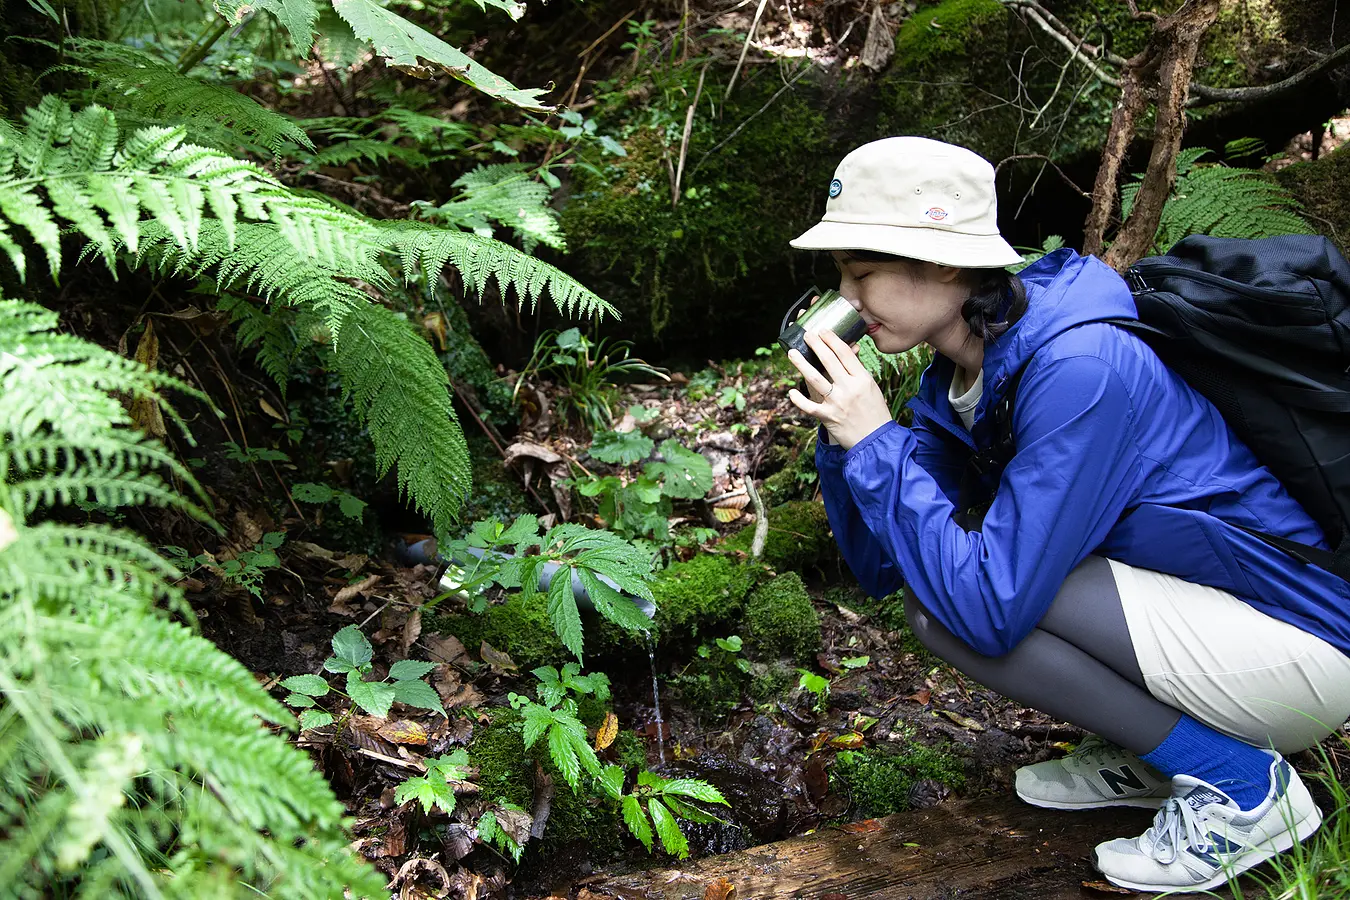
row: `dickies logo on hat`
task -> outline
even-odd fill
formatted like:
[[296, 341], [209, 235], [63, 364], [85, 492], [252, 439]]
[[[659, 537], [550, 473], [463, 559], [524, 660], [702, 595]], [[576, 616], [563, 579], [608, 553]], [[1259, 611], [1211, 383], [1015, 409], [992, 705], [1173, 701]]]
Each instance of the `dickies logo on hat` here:
[[941, 221], [947, 218], [948, 213], [944, 208], [934, 206], [936, 207], [931, 207], [925, 211], [925, 216], [934, 221]]
[[831, 181], [829, 188], [829, 196], [831, 199], [836, 198], [842, 193], [843, 186], [841, 180], [836, 178]]

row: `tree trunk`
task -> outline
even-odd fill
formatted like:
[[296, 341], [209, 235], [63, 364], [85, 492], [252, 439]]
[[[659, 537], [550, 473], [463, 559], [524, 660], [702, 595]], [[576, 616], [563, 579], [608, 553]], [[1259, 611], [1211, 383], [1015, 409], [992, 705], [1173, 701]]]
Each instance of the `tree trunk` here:
[[[1104, 260], [1120, 272], [1149, 252], [1160, 221], [1162, 210], [1175, 180], [1175, 164], [1185, 127], [1185, 111], [1190, 81], [1202, 38], [1217, 17], [1221, 0], [1188, 0], [1176, 13], [1158, 19], [1147, 49], [1128, 63], [1122, 85], [1122, 98], [1114, 113], [1093, 195], [1093, 204], [1087, 223], [1083, 252], [1100, 254], [1104, 244], [1104, 231], [1115, 203], [1119, 169], [1139, 115], [1144, 111], [1148, 95], [1156, 97], [1157, 112], [1153, 145], [1145, 175], [1133, 207]], [[1144, 80], [1156, 72], [1157, 89], [1145, 85]]]

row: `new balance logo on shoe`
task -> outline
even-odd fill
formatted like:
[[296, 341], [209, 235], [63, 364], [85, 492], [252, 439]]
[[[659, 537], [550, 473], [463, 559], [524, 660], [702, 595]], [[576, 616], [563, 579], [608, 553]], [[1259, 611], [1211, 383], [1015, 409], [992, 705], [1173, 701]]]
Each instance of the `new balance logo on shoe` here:
[[1148, 791], [1148, 786], [1134, 770], [1128, 765], [1121, 765], [1118, 769], [1100, 768], [1097, 773], [1106, 785], [1118, 796], [1123, 796], [1127, 793], [1126, 788], [1138, 791]]

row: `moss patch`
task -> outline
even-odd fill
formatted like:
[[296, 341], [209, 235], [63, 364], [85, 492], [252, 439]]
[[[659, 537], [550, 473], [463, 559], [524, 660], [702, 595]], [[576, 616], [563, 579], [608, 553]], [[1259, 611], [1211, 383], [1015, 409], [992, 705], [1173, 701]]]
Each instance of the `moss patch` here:
[[1277, 180], [1297, 197], [1309, 213], [1317, 218], [1309, 218], [1310, 224], [1320, 232], [1336, 241], [1342, 253], [1350, 253], [1350, 205], [1346, 204], [1345, 198], [1350, 195], [1350, 144], [1316, 161], [1298, 163], [1281, 170], [1277, 175]]
[[830, 773], [832, 790], [850, 797], [850, 812], [859, 817], [877, 817], [910, 809], [909, 795], [914, 784], [923, 779], [931, 779], [958, 789], [964, 785], [965, 775], [962, 760], [948, 752], [914, 743], [897, 752], [882, 749], [840, 752], [836, 757]]
[[515, 711], [504, 707], [488, 711], [492, 721], [487, 726], [479, 726], [469, 747], [470, 762], [479, 769], [478, 782], [484, 796], [490, 799], [505, 799], [527, 810], [533, 807], [534, 766], [537, 762], [554, 781], [555, 791], [547, 827], [539, 849], [545, 852], [568, 845], [582, 845], [592, 859], [602, 860], [622, 849], [621, 833], [623, 829], [617, 806], [601, 795], [592, 796], [585, 792], [573, 793], [549, 757], [546, 740], [542, 739], [526, 752], [524, 748], [521, 716]]
[[[804, 571], [820, 567], [836, 553], [836, 547], [822, 502], [794, 501], [771, 508], [767, 511], [769, 529], [761, 562], [778, 571]], [[749, 526], [722, 542], [720, 548], [750, 552], [755, 527]]]
[[519, 593], [508, 595], [504, 602], [491, 606], [483, 615], [463, 614], [430, 617], [426, 624], [427, 630], [455, 636], [473, 652], [485, 640], [495, 648], [506, 652], [523, 671], [542, 665], [559, 665], [573, 658], [558, 638], [548, 614], [546, 594], [538, 593], [528, 599]]
[[766, 464], [780, 466], [779, 470], [765, 479], [761, 492], [766, 502], [772, 504], [780, 504], [794, 500], [803, 500], [814, 491], [819, 478], [815, 465], [816, 427], [789, 429], [790, 442], [786, 447], [775, 443], [766, 457]]
[[716, 554], [700, 554], [687, 561], [674, 564], [659, 573], [651, 586], [658, 607], [656, 622], [662, 638], [682, 640], [709, 636], [738, 618], [744, 605], [744, 599], [759, 577], [762, 568], [751, 563], [738, 561], [735, 557]]
[[822, 641], [820, 619], [799, 575], [789, 571], [753, 591], [747, 603], [745, 618], [747, 642], [760, 658], [783, 656], [805, 661], [820, 650]]

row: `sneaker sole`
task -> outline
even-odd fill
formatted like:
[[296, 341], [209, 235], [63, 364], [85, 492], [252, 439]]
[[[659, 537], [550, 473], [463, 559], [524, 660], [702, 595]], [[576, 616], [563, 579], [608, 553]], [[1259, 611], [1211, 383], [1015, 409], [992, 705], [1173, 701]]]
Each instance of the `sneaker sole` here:
[[[1292, 848], [1295, 843], [1300, 843], [1316, 832], [1322, 823], [1322, 815], [1320, 809], [1314, 806], [1310, 815], [1298, 823], [1293, 832], [1285, 831], [1270, 841], [1256, 846], [1210, 879], [1202, 883], [1191, 885], [1154, 885], [1133, 882], [1103, 873], [1110, 883], [1140, 892], [1169, 892], [1182, 893], [1204, 891], [1226, 884], [1232, 879], [1273, 857]], [[1100, 868], [1094, 851], [1093, 857], [1094, 867]]]
[[1060, 810], [1082, 810], [1117, 807], [1126, 807], [1158, 810], [1169, 795], [1150, 796], [1131, 798], [1126, 798], [1075, 803], [1049, 800], [1030, 796], [1018, 791], [1017, 796], [1026, 803], [1037, 807]]

